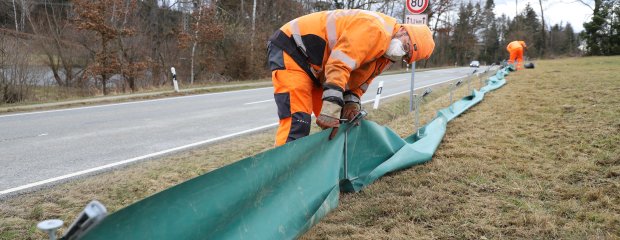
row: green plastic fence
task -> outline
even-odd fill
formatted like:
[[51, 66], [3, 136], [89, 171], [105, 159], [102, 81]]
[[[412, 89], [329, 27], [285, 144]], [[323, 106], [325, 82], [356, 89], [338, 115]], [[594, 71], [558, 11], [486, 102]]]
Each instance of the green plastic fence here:
[[[483, 88], [439, 111], [435, 119], [420, 129], [420, 134], [403, 139], [389, 129], [370, 121], [363, 121], [360, 126], [343, 126], [334, 140], [327, 141], [329, 131], [324, 131], [242, 160], [177, 185], [133, 204], [110, 215], [85, 235], [83, 239], [284, 239], [293, 239], [304, 233], [338, 205], [340, 191], [358, 191], [387, 173], [402, 169], [431, 160], [445, 133], [447, 122], [481, 101], [486, 93], [504, 85], [509, 69], [504, 68], [488, 79]], [[344, 132], [348, 127], [348, 178], [344, 179]]]

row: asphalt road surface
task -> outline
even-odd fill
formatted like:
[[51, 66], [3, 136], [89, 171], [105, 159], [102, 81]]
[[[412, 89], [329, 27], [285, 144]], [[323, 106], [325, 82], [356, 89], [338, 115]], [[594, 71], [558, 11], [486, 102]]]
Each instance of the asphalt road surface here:
[[[108, 170], [128, 163], [146, 159], [235, 136], [276, 126], [277, 122], [277, 114], [272, 87], [246, 90], [176, 97], [162, 99], [85, 107], [5, 115], [0, 115], [0, 197], [94, 172]], [[380, 76], [376, 79], [361, 100], [365, 103], [374, 99], [378, 83], [384, 81], [382, 98], [408, 93], [410, 85], [410, 73]], [[416, 89], [439, 84], [472, 74], [472, 68], [454, 68], [448, 69], [419, 72], [415, 74], [415, 83]]]

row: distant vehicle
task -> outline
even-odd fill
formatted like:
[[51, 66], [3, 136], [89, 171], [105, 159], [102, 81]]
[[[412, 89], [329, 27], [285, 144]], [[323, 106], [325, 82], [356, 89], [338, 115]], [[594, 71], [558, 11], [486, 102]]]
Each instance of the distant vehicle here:
[[479, 61], [475, 60], [470, 63], [470, 67], [476, 67], [476, 68], [480, 67], [480, 65]]

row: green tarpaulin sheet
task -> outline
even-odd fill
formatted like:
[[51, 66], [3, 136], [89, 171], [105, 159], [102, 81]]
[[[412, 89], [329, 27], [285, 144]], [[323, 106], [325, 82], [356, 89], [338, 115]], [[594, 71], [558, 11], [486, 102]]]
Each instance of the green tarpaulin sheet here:
[[[443, 138], [448, 122], [483, 99], [485, 93], [496, 89], [505, 84], [504, 76], [510, 72], [505, 67], [491, 77], [483, 88], [439, 111], [435, 119], [420, 129], [420, 134], [403, 139], [391, 130], [370, 121], [363, 121], [360, 126], [344, 125], [334, 139], [327, 141], [329, 131], [323, 131], [237, 162], [182, 183], [137, 202], [110, 215], [85, 235], [83, 239], [242, 239], [294, 239], [305, 232], [338, 205], [340, 191], [358, 191], [388, 173], [429, 161]], [[344, 178], [344, 132], [348, 129], [347, 150], [347, 179]]]

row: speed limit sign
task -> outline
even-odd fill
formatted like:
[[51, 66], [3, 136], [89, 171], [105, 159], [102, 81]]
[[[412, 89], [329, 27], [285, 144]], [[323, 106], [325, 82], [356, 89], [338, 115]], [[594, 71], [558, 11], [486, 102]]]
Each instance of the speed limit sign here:
[[408, 11], [414, 14], [418, 14], [423, 12], [425, 11], [429, 4], [429, 0], [407, 0], [406, 3]]

